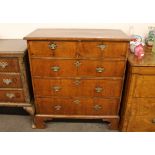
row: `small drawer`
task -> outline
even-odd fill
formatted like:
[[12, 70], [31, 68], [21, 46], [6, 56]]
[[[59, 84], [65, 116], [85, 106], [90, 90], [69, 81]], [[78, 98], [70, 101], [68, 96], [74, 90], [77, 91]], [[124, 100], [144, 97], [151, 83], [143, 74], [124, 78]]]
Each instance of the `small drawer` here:
[[0, 88], [22, 88], [22, 84], [20, 75], [12, 75], [4, 74], [0, 74]]
[[24, 95], [22, 90], [0, 90], [0, 102], [25, 102], [25, 100]]
[[117, 115], [118, 111], [118, 103], [119, 103], [118, 99], [112, 99], [94, 98], [95, 99], [89, 98], [36, 98], [35, 103], [36, 101], [37, 108], [37, 110], [36, 108], [38, 114], [44, 114], [59, 115], [57, 114], [64, 115], [102, 115], [100, 116], [107, 115]]
[[90, 58], [88, 57], [101, 58], [125, 58], [127, 53], [128, 45], [128, 43], [122, 42], [115, 42], [99, 41], [95, 41], [97, 42], [93, 41], [94, 42], [89, 41], [83, 41], [81, 42], [80, 43], [80, 57], [86, 57]]
[[44, 57], [75, 57], [77, 50], [77, 42], [73, 41], [43, 41], [29, 41], [29, 48], [30, 54], [31, 56]]
[[155, 67], [147, 66], [148, 67], [144, 66], [145, 67], [135, 66], [137, 67], [132, 67], [131, 72], [136, 74], [147, 75], [154, 75], [155, 77]]
[[[88, 60], [65, 60], [37, 59], [32, 59], [32, 74], [33, 76], [50, 77], [64, 77], [79, 76], [90, 77], [88, 76], [99, 77], [105, 76], [110, 77], [122, 77], [124, 73], [125, 65], [125, 61], [106, 61]], [[45, 69], [40, 69], [40, 68], [44, 68]]]
[[155, 113], [155, 98], [133, 98], [132, 101], [132, 108], [131, 115], [143, 116], [147, 116], [154, 115]]
[[115, 80], [109, 80], [111, 79], [105, 80], [87, 79], [72, 79], [74, 80], [62, 79], [58, 80], [52, 79], [43, 79], [35, 78], [33, 79], [34, 83], [34, 88], [35, 94], [37, 97], [41, 97], [46, 96], [44, 97], [51, 96], [59, 96], [74, 97], [79, 96], [92, 97], [96, 96], [97, 97], [120, 97], [122, 88], [122, 81], [121, 79]]
[[146, 97], [150, 98], [148, 97], [154, 97], [155, 99], [155, 75], [137, 75], [135, 88], [133, 95], [133, 97]]
[[0, 58], [0, 72], [19, 72], [19, 66], [18, 59], [16, 58]]
[[153, 116], [132, 116], [129, 121], [127, 129], [127, 131], [134, 132], [155, 132], [155, 115]]

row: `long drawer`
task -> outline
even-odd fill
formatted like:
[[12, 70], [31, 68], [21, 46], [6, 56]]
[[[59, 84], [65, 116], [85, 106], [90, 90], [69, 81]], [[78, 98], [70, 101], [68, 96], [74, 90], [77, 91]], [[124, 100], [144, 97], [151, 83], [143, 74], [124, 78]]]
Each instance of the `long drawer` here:
[[19, 66], [18, 59], [16, 58], [0, 58], [0, 72], [19, 72]]
[[36, 98], [37, 113], [42, 114], [51, 114], [56, 115], [54, 114], [67, 115], [117, 115], [118, 111], [118, 107], [119, 101], [118, 99], [112, 99], [94, 98]]
[[0, 88], [22, 88], [22, 84], [20, 75], [5, 74], [0, 74]]
[[138, 131], [145, 132], [147, 131], [148, 132], [152, 131], [153, 133], [155, 130], [155, 115], [151, 115], [153, 116], [132, 116], [130, 117], [127, 129], [127, 131], [134, 132], [132, 131], [136, 132], [140, 132]]
[[44, 59], [32, 59], [31, 63], [32, 67], [32, 74], [33, 76], [50, 77], [61, 77], [80, 76], [87, 76], [100, 77], [104, 76], [115, 77], [119, 77], [123, 76], [124, 72], [125, 65], [125, 61], [109, 61], [91, 60], [62, 60]]
[[48, 79], [34, 78], [33, 80], [34, 84], [34, 88], [35, 94], [37, 97], [50, 96], [64, 96], [68, 97], [85, 96], [91, 97], [95, 96], [100, 97], [120, 97], [121, 93], [122, 85], [122, 80], [120, 79], [115, 80], [109, 79], [100, 80], [92, 79], [70, 79], [72, 80], [64, 79], [58, 79], [60, 80], [52, 79]]
[[0, 90], [0, 102], [25, 102], [25, 100], [23, 90]]
[[58, 57], [62, 58], [66, 57], [73, 58], [81, 57], [90, 58], [99, 58], [103, 57], [108, 58], [125, 58], [128, 45], [129, 44], [125, 42], [121, 42], [95, 41], [54, 41], [50, 40], [52, 41], [29, 41], [29, 46], [30, 54], [31, 56], [48, 57]]
[[153, 76], [149, 75], [138, 75], [136, 79], [135, 89], [133, 95], [133, 97], [138, 97], [145, 98], [143, 97], [147, 98], [151, 98], [155, 97], [155, 90], [154, 92], [155, 88], [155, 76], [151, 75]]

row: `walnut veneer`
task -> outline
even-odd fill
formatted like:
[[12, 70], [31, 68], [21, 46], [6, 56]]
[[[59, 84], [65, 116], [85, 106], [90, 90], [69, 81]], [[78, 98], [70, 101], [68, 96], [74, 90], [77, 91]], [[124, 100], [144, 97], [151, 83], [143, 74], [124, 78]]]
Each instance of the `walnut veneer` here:
[[119, 115], [120, 103], [125, 71], [129, 39], [121, 30], [82, 29], [39, 29], [24, 37], [27, 41], [33, 87], [35, 99], [36, 112], [35, 119], [36, 128], [45, 128], [45, 121], [55, 118], [101, 119], [104, 121], [109, 122], [109, 126], [113, 129], [117, 129], [119, 120]]
[[143, 59], [139, 60], [132, 54], [129, 55], [128, 60], [128, 66], [127, 79], [125, 84], [125, 88], [123, 100], [122, 105], [122, 110], [120, 128], [123, 131], [155, 131], [155, 55], [151, 53], [150, 54], [146, 54]]
[[33, 116], [34, 114], [34, 110], [33, 105], [31, 101], [31, 97], [30, 90], [31, 84], [29, 84], [29, 73], [27, 61], [28, 60], [27, 53], [27, 49], [26, 42], [22, 40], [10, 39], [1, 39], [0, 42], [0, 106], [22, 107]]

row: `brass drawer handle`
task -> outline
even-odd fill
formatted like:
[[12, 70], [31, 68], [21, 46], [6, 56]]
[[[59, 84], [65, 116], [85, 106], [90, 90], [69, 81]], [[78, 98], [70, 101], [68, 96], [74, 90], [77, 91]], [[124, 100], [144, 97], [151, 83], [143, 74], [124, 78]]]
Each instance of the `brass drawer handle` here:
[[101, 73], [105, 70], [103, 67], [97, 67], [96, 70], [96, 72]]
[[102, 109], [102, 106], [100, 105], [95, 105], [94, 108], [95, 111], [98, 111]]
[[155, 117], [152, 121], [153, 124], [155, 124]]
[[57, 111], [59, 111], [62, 107], [60, 105], [56, 105], [55, 107], [54, 105], [54, 109]]
[[6, 93], [6, 98], [7, 96], [10, 100], [11, 99], [15, 97], [15, 94], [11, 93]]
[[3, 70], [4, 69], [8, 66], [8, 63], [6, 62], [0, 62], [0, 66]]
[[59, 86], [53, 86], [52, 89], [56, 92], [60, 91], [61, 87]]
[[77, 61], [73, 64], [77, 67], [80, 67], [81, 63], [80, 61]]
[[101, 93], [103, 90], [103, 88], [101, 87], [96, 87], [95, 89], [96, 93]]
[[107, 46], [105, 44], [101, 44], [96, 46], [102, 50], [104, 50]]
[[75, 79], [74, 84], [78, 86], [79, 84], [80, 86], [81, 81], [80, 80], [76, 80]]
[[55, 72], [58, 72], [60, 69], [60, 67], [58, 66], [54, 66], [50, 68]]
[[80, 100], [74, 100], [73, 103], [78, 104], [80, 104]]
[[3, 79], [3, 83], [7, 85], [11, 84], [12, 82], [12, 80], [10, 79]]
[[55, 50], [57, 48], [57, 44], [53, 42], [50, 42], [52, 43], [48, 43], [50, 44], [48, 45], [51, 50]]

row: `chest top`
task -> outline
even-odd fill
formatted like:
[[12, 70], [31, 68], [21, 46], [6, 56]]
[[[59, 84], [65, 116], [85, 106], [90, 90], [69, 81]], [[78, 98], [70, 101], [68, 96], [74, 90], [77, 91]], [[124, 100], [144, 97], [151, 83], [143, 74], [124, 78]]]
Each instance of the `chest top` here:
[[0, 39], [0, 56], [6, 55], [11, 56], [16, 56], [14, 55], [19, 56], [23, 56], [26, 52], [27, 48], [26, 41], [18, 39]]
[[48, 40], [52, 39], [59, 40], [102, 40], [109, 41], [107, 40], [116, 41], [129, 41], [130, 39], [125, 33], [120, 30], [104, 29], [37, 29], [28, 35], [23, 39], [28, 40]]
[[145, 56], [141, 59], [140, 60], [135, 56], [133, 55], [135, 54], [131, 54], [128, 56], [128, 60], [131, 66], [144, 67], [150, 66], [155, 67], [155, 54], [151, 53], [147, 53], [149, 54], [145, 54]]

